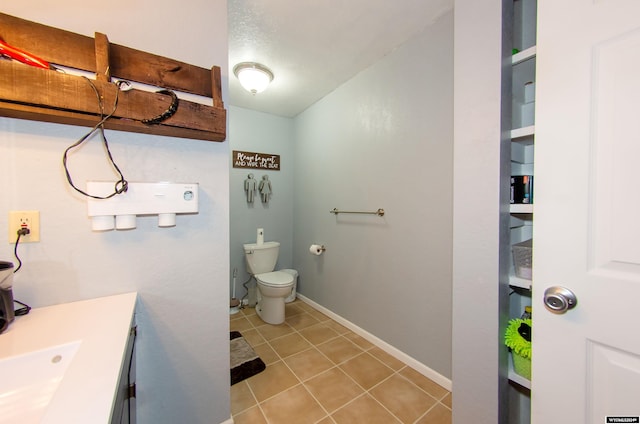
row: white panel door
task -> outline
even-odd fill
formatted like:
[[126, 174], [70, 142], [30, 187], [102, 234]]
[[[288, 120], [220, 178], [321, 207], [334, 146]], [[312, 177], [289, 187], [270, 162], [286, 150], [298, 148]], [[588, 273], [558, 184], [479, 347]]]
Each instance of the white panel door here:
[[[640, 0], [556, 0], [538, 2], [537, 82], [536, 102], [534, 240], [534, 299], [532, 405], [532, 422], [536, 424], [634, 422], [640, 415], [640, 192], [640, 50]], [[550, 286], [563, 286], [574, 292], [578, 302], [576, 308], [556, 315], [545, 308], [543, 294]]]

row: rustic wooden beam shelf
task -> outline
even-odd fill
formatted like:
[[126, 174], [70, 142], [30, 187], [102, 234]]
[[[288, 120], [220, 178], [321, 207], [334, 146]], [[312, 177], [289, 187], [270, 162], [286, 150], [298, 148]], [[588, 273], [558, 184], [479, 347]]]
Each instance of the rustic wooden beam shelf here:
[[[0, 40], [63, 68], [80, 70], [96, 75], [91, 80], [102, 99], [105, 114], [110, 113], [118, 91], [118, 105], [113, 116], [105, 122], [105, 128], [133, 132], [222, 142], [226, 137], [226, 111], [222, 100], [220, 67], [216, 66], [208, 69], [119, 45], [110, 43], [106, 35], [97, 32], [93, 38], [54, 28], [0, 13]], [[17, 61], [0, 59], [0, 116], [92, 127], [101, 120], [100, 110], [95, 92], [86, 78], [74, 74], [33, 67]], [[211, 98], [211, 106], [181, 99], [175, 114], [158, 124], [146, 124], [141, 121], [163, 114], [172, 103], [171, 95], [138, 89], [120, 91], [111, 78], [141, 83], [162, 90], [173, 90]]]

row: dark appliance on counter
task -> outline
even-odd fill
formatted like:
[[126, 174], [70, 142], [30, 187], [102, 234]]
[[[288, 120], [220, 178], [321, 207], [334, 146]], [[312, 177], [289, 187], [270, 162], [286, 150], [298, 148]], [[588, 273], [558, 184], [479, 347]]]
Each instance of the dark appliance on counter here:
[[14, 311], [14, 302], [12, 289], [14, 265], [10, 262], [0, 261], [0, 333], [4, 332], [9, 325], [14, 319], [15, 316]]

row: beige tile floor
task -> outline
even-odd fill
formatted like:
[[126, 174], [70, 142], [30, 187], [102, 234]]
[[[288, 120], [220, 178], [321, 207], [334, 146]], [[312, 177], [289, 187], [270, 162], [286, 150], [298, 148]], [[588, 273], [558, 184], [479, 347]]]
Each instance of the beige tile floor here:
[[355, 424], [359, 423], [374, 424], [412, 423], [419, 424], [451, 424], [451, 393], [348, 329], [301, 301], [297, 300], [286, 305], [286, 322], [277, 326], [265, 324], [255, 313], [255, 309], [247, 308], [230, 317], [230, 329], [241, 333], [267, 365], [266, 370], [231, 387], [231, 410], [235, 424]]

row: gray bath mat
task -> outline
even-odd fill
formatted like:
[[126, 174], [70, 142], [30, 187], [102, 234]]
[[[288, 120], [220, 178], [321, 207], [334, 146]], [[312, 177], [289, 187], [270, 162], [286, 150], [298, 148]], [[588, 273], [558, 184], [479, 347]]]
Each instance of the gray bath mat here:
[[262, 372], [267, 367], [264, 363], [242, 336], [240, 332], [234, 331], [230, 331], [230, 346], [231, 350], [230, 359], [231, 386], [245, 379]]

